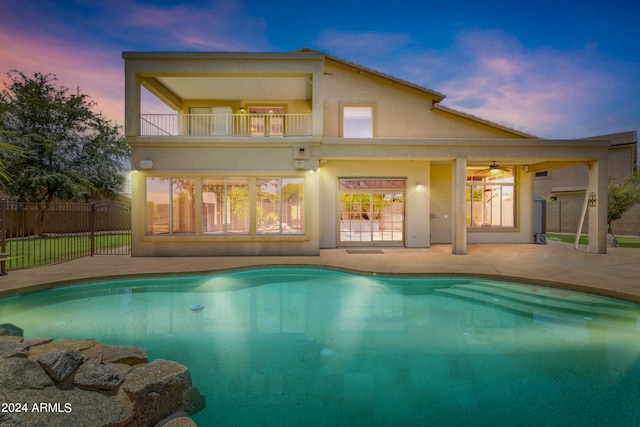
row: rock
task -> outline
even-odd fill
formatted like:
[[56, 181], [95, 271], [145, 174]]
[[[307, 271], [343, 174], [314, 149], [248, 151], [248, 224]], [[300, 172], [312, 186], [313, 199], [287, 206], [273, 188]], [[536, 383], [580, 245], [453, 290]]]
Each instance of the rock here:
[[53, 381], [36, 361], [25, 358], [11, 358], [0, 361], [0, 386], [8, 390], [33, 389], [41, 389], [53, 385]]
[[102, 346], [100, 342], [96, 340], [85, 340], [63, 339], [59, 339], [42, 344], [33, 346], [30, 348], [29, 355], [30, 358], [37, 359], [48, 353], [63, 349], [74, 349], [79, 351], [82, 353], [84, 360], [95, 360], [98, 362], [102, 362]]
[[120, 369], [114, 364], [100, 364], [93, 361], [89, 361], [81, 365], [74, 376], [74, 384], [82, 389], [89, 390], [103, 390], [112, 391], [119, 387], [130, 369], [127, 365], [123, 365], [129, 370]]
[[99, 393], [79, 390], [60, 390], [55, 387], [48, 387], [42, 390], [27, 389], [12, 393], [12, 399], [18, 402], [28, 402], [30, 412], [14, 414], [17, 419], [29, 426], [65, 427], [74, 426], [121, 427], [129, 425], [133, 420], [133, 413], [125, 405]]
[[193, 386], [189, 372], [187, 368], [175, 362], [158, 359], [148, 364], [133, 369], [125, 379], [122, 387], [134, 405], [135, 409], [135, 418], [140, 426], [153, 426], [164, 418], [180, 410], [184, 410], [189, 414], [193, 414], [204, 407], [204, 396]]
[[80, 351], [72, 349], [61, 349], [44, 355], [37, 359], [37, 361], [54, 381], [58, 383], [62, 382], [80, 367], [84, 359]]
[[162, 425], [162, 427], [197, 427], [197, 425], [191, 418], [187, 417], [177, 417], [171, 419]]
[[29, 345], [17, 340], [8, 340], [4, 339], [0, 341], [0, 360], [5, 358], [20, 357], [24, 358], [28, 357], [28, 353]]
[[112, 346], [102, 344], [102, 350], [103, 354], [102, 361], [106, 363], [108, 362], [113, 363], [123, 363], [132, 366], [142, 363], [148, 363], [148, 357], [146, 351], [142, 348], [131, 346]]
[[3, 323], [5, 324], [0, 324], [0, 336], [12, 336], [23, 337], [23, 330], [20, 328], [12, 324], [8, 323]]
[[[162, 360], [147, 363], [147, 353], [139, 347], [113, 346], [104, 346], [96, 340], [72, 340], [68, 339], [52, 341], [46, 338], [26, 338], [11, 336], [0, 336], [0, 353], [7, 357], [0, 359], [0, 402], [11, 402], [29, 405], [24, 412], [0, 413], [0, 426], [65, 426], [139, 427], [169, 425], [175, 427], [191, 427], [196, 424], [187, 417], [205, 407], [205, 398], [192, 383], [188, 369], [178, 363]], [[110, 363], [116, 361], [126, 363]]]

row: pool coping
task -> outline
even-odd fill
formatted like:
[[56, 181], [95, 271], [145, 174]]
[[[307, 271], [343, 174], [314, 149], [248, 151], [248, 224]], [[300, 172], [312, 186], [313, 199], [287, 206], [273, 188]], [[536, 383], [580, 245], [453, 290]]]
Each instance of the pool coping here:
[[640, 303], [640, 250], [629, 248], [610, 248], [609, 254], [589, 254], [584, 247], [576, 251], [572, 245], [554, 242], [548, 245], [490, 244], [469, 245], [468, 255], [451, 255], [449, 245], [434, 245], [430, 248], [419, 249], [403, 248], [383, 248], [383, 254], [348, 254], [345, 248], [321, 250], [319, 256], [285, 256], [166, 258], [151, 258], [123, 256], [97, 256], [34, 269], [10, 271], [9, 275], [0, 277], [0, 299], [20, 293], [90, 282], [169, 274], [178, 275], [211, 273], [249, 267], [292, 266], [326, 267], [363, 274], [376, 274], [472, 277], [542, 286], [586, 293]]

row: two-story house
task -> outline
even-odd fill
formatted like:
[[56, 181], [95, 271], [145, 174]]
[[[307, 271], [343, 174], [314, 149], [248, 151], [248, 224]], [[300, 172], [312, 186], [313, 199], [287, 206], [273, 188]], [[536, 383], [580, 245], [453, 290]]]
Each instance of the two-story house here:
[[[125, 132], [132, 154], [133, 256], [269, 255], [314, 255], [322, 248], [388, 246], [423, 248], [439, 243], [451, 244], [453, 254], [466, 254], [468, 243], [533, 243], [534, 173], [579, 164], [588, 165], [589, 219], [589, 251], [606, 253], [606, 204], [608, 139], [553, 140], [541, 139], [440, 105], [444, 94], [312, 49], [285, 53], [171, 52], [123, 52], [125, 63]], [[143, 87], [176, 112], [171, 114], [150, 114], [142, 110], [141, 92]]]

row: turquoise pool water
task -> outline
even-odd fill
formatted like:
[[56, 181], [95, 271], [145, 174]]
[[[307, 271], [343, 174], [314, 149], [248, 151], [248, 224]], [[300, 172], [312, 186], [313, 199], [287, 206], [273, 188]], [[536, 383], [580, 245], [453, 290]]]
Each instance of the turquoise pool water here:
[[[564, 426], [599, 425], [636, 426], [640, 424], [640, 305], [557, 289], [463, 277], [361, 275], [313, 267], [265, 267], [202, 275], [163, 276], [110, 281], [30, 293], [0, 300], [0, 323], [14, 323], [25, 330], [25, 336], [95, 338], [111, 344], [142, 346], [151, 357], [175, 360], [189, 367], [195, 383], [208, 400], [206, 409], [193, 417], [200, 426], [398, 426], [507, 425]], [[195, 305], [205, 306], [201, 311], [190, 310]]]

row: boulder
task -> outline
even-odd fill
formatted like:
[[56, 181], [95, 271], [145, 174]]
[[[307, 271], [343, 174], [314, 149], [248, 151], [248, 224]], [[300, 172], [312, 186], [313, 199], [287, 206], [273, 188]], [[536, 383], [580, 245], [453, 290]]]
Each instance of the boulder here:
[[135, 418], [140, 426], [153, 426], [161, 420], [182, 409], [190, 415], [204, 408], [206, 398], [193, 386], [188, 369], [178, 363], [161, 359], [158, 359], [150, 363], [133, 369], [125, 379], [122, 387], [129, 397], [135, 408]]
[[28, 402], [28, 412], [13, 414], [18, 420], [30, 426], [64, 427], [75, 426], [124, 427], [129, 425], [133, 420], [133, 413], [125, 405], [99, 393], [82, 391], [77, 389], [69, 390], [60, 390], [55, 387], [47, 387], [42, 390], [25, 389], [12, 393], [12, 398], [19, 402]]
[[97, 363], [93, 361], [88, 361], [79, 367], [74, 377], [74, 384], [82, 389], [89, 390], [102, 390], [111, 391], [118, 388], [131, 368], [127, 365], [105, 364]]
[[20, 328], [12, 324], [8, 323], [3, 323], [5, 324], [0, 324], [0, 336], [14, 336], [23, 337], [23, 330]]
[[[0, 387], [9, 390], [32, 389], [41, 389], [53, 385], [53, 381], [36, 361], [25, 358], [8, 358], [10, 359], [0, 360]], [[15, 402], [15, 400], [6, 400], [11, 401]]]
[[132, 366], [142, 363], [148, 363], [148, 357], [146, 351], [142, 348], [131, 346], [116, 346], [106, 345], [102, 344], [102, 350], [103, 356], [102, 361], [106, 363], [123, 363]]
[[29, 345], [22, 342], [21, 343], [21, 339], [12, 340], [10, 339], [2, 339], [0, 342], [0, 360], [7, 358], [18, 357], [27, 358], [29, 353], [28, 354]]
[[80, 367], [84, 359], [80, 351], [72, 349], [60, 349], [44, 355], [37, 359], [37, 361], [54, 381], [58, 383], [62, 382]]
[[73, 349], [81, 352], [84, 360], [95, 360], [101, 363], [102, 359], [102, 346], [100, 342], [96, 340], [84, 340], [64, 339], [60, 339], [37, 345], [35, 345], [30, 348], [29, 355], [30, 358], [37, 359], [46, 354], [52, 352], [62, 349]]

